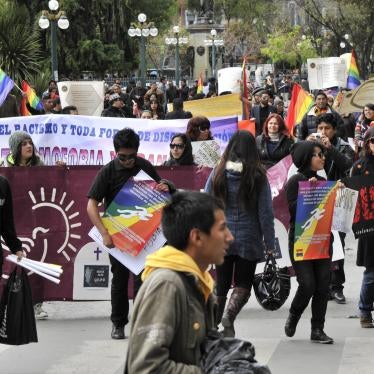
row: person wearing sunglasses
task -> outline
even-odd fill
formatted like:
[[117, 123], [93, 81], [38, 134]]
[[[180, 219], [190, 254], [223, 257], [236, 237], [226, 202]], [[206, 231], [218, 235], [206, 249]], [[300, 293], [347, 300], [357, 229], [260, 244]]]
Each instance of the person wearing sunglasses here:
[[296, 276], [298, 284], [298, 288], [291, 304], [289, 315], [285, 324], [285, 334], [289, 337], [294, 336], [299, 319], [311, 300], [312, 315], [311, 324], [311, 341], [316, 343], [329, 344], [333, 344], [333, 339], [326, 335], [324, 331], [325, 318], [328, 300], [332, 247], [332, 240], [330, 243], [330, 258], [324, 259], [296, 261], [294, 257], [295, 226], [299, 184], [300, 181], [305, 181], [316, 182], [325, 179], [317, 174], [318, 171], [323, 169], [325, 164], [325, 158], [324, 147], [320, 143], [309, 141], [301, 141], [292, 146], [291, 153], [293, 162], [298, 169], [297, 173], [290, 178], [285, 187], [289, 209], [290, 217], [289, 242], [289, 249], [290, 257]]
[[[88, 193], [87, 213], [92, 223], [98, 230], [102, 236], [104, 245], [110, 248], [114, 247], [112, 239], [102, 221], [99, 213], [98, 204], [104, 200], [106, 209], [124, 185], [130, 178], [136, 176], [141, 169], [157, 182], [156, 190], [167, 192], [174, 192], [175, 188], [171, 182], [161, 179], [154, 167], [150, 162], [138, 156], [137, 154], [140, 143], [139, 137], [131, 128], [126, 128], [117, 132], [113, 139], [114, 148], [116, 153], [116, 158], [103, 167], [98, 173]], [[128, 291], [129, 270], [121, 263], [111, 256], [109, 256], [111, 264], [111, 270], [113, 274], [111, 289], [111, 320], [113, 324], [111, 335], [112, 339], [125, 339], [124, 327], [128, 322], [129, 303], [128, 300]], [[136, 286], [140, 286], [140, 282], [136, 282]]]
[[186, 134], [180, 133], [174, 135], [171, 140], [170, 145], [170, 156], [169, 160], [165, 161], [164, 166], [190, 165], [194, 165], [194, 159], [193, 159], [191, 142]]
[[[326, 153], [326, 158], [324, 168], [327, 176], [327, 180], [332, 181], [340, 180], [348, 176], [351, 168], [353, 164], [355, 155], [354, 151], [349, 144], [337, 135], [337, 127], [338, 123], [335, 117], [332, 113], [327, 113], [319, 116], [316, 120], [317, 132], [308, 136], [307, 140], [312, 140], [320, 142], [325, 147]], [[334, 270], [331, 271], [330, 294], [330, 300], [334, 300], [339, 304], [345, 304], [346, 300], [343, 292], [345, 280], [344, 263], [344, 259], [335, 262]], [[341, 232], [339, 234], [344, 250], [345, 244], [345, 238], [346, 234]]]
[[211, 133], [210, 128], [211, 125], [209, 119], [203, 116], [197, 116], [190, 119], [187, 125], [187, 129], [186, 133], [187, 135], [191, 140], [191, 142], [198, 141], [214, 140], [213, 139], [213, 137]]
[[[374, 328], [372, 313], [374, 309], [374, 253], [373, 249], [374, 235], [371, 234], [364, 237], [360, 237], [358, 240], [357, 256], [356, 265], [365, 267], [359, 300], [360, 322], [362, 328]], [[368, 129], [363, 140], [363, 149], [361, 158], [354, 164], [351, 172], [351, 176], [374, 176], [374, 127]]]

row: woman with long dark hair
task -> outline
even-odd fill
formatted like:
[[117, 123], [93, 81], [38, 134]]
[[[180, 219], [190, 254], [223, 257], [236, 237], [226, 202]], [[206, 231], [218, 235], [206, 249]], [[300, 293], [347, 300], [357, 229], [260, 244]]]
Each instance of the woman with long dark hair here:
[[374, 122], [374, 105], [373, 103], [369, 103], [364, 106], [364, 108], [360, 117], [360, 121], [357, 124], [355, 128], [355, 137], [354, 139], [357, 146], [360, 151], [363, 147], [363, 142], [366, 131], [370, 128], [372, 122]]
[[[358, 238], [357, 260], [356, 261], [357, 265], [365, 267], [361, 289], [359, 303], [361, 328], [374, 328], [372, 313], [374, 309], [374, 252], [373, 250], [374, 234], [372, 234], [367, 236]], [[353, 165], [351, 176], [374, 176], [374, 126], [373, 128], [368, 129], [363, 140], [363, 150], [361, 158]]]
[[[253, 135], [246, 131], [238, 131], [231, 138], [218, 166], [213, 170], [207, 182], [205, 190], [221, 200], [225, 206], [225, 213], [228, 226], [235, 239], [229, 248], [223, 265], [217, 267], [217, 280], [216, 291], [218, 299], [217, 326], [222, 321], [225, 336], [235, 337], [234, 321], [242, 308], [247, 302], [250, 296], [257, 263], [264, 258], [267, 251], [273, 251], [275, 244], [274, 221], [271, 192], [265, 170], [262, 166], [258, 155]], [[225, 311], [226, 299], [234, 275], [235, 286]]]
[[285, 325], [285, 333], [288, 337], [292, 337], [295, 333], [299, 319], [311, 300], [312, 317], [311, 322], [311, 340], [318, 343], [329, 344], [333, 344], [333, 339], [326, 335], [324, 331], [325, 316], [327, 307], [329, 291], [331, 259], [332, 249], [332, 242], [330, 242], [330, 258], [322, 259], [295, 261], [293, 251], [295, 239], [295, 226], [297, 205], [299, 186], [299, 181], [306, 181], [315, 182], [326, 179], [319, 176], [317, 172], [324, 169], [325, 160], [324, 147], [319, 143], [308, 141], [302, 141], [295, 144], [291, 152], [293, 162], [298, 169], [298, 172], [290, 178], [285, 187], [286, 191], [290, 215], [289, 244], [289, 251], [292, 264], [295, 271], [298, 284], [298, 288], [291, 305], [288, 318]]
[[194, 165], [194, 161], [192, 153], [192, 149], [191, 142], [187, 135], [182, 133], [178, 133], [173, 136], [170, 143], [170, 156], [169, 160], [165, 161], [164, 166], [190, 165]]
[[262, 134], [256, 137], [256, 143], [260, 158], [263, 165], [267, 169], [273, 166], [290, 153], [290, 149], [293, 143], [288, 130], [283, 119], [279, 114], [274, 113], [269, 115], [264, 124]]

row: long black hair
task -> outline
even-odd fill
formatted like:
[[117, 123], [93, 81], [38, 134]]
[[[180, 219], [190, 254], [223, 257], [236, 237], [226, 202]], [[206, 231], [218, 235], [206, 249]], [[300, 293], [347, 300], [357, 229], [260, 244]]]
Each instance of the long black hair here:
[[182, 165], [194, 165], [194, 161], [192, 151], [192, 147], [191, 142], [189, 138], [186, 134], [182, 133], [177, 133], [172, 137], [171, 142], [172, 143], [175, 138], [181, 138], [185, 146], [184, 151], [182, 155], [179, 159], [175, 159], [172, 155], [171, 151], [170, 153], [170, 159], [165, 162], [164, 164], [165, 166]]
[[[37, 166], [42, 164], [40, 157], [36, 154], [35, 146], [31, 138], [28, 139], [30, 139], [32, 143], [33, 151], [32, 155], [28, 161], [27, 162], [27, 166]], [[20, 165], [22, 158], [22, 142], [20, 142], [17, 147], [17, 151], [15, 155], [13, 155], [14, 165], [15, 166], [20, 166]]]
[[247, 131], [237, 131], [230, 140], [215, 171], [213, 182], [213, 189], [214, 195], [224, 203], [227, 203], [227, 181], [225, 171], [227, 161], [242, 162], [243, 167], [238, 196], [239, 202], [243, 204], [249, 210], [255, 207], [259, 192], [266, 181], [266, 172], [261, 164], [256, 145], [255, 139], [253, 135]]

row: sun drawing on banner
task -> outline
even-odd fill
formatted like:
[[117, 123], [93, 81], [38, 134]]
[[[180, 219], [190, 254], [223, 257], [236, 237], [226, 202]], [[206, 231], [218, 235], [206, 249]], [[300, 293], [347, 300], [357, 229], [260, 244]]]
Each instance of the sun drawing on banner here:
[[[49, 200], [47, 199], [44, 187], [40, 187], [40, 201], [38, 201], [36, 196], [32, 191], [28, 191], [29, 197], [33, 203], [32, 210], [35, 211], [44, 208], [51, 208], [60, 214], [65, 224], [65, 229], [60, 230], [66, 234], [62, 244], [57, 249], [57, 253], [63, 255], [67, 261], [70, 261], [69, 251], [76, 253], [77, 249], [74, 245], [74, 239], [81, 239], [80, 235], [74, 233], [73, 230], [81, 226], [81, 222], [71, 222], [79, 216], [79, 212], [72, 209], [75, 201], [66, 199], [67, 193], [63, 192], [61, 196], [57, 197], [57, 192], [56, 188], [52, 188], [52, 193]], [[45, 234], [50, 230], [43, 227], [35, 227], [32, 232], [32, 239], [26, 238], [19, 238], [23, 241], [23, 246], [29, 253], [34, 245], [34, 240], [36, 239], [38, 232]], [[44, 238], [43, 253], [40, 261], [44, 261], [48, 248], [48, 242], [47, 238]], [[48, 214], [52, 217], [51, 213]]]

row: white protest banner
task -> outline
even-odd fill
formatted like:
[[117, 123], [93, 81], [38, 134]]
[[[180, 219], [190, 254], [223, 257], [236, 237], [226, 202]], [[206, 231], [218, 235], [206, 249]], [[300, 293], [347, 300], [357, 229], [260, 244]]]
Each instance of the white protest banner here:
[[319, 89], [323, 89], [333, 87], [346, 87], [347, 75], [347, 71], [345, 61], [339, 57], [329, 57], [325, 58], [315, 58], [307, 60], [308, 72], [309, 90]]
[[63, 81], [58, 83], [59, 96], [60, 98], [62, 107], [71, 106], [71, 105], [76, 106], [80, 115], [99, 116], [103, 110], [104, 94], [105, 90], [104, 85], [105, 81]]
[[346, 233], [350, 232], [352, 229], [352, 225], [356, 207], [359, 192], [355, 190], [348, 188], [341, 188], [337, 190], [337, 191], [334, 209], [332, 226], [332, 230], [334, 230]]
[[220, 150], [220, 146], [217, 142], [213, 140], [205, 141], [192, 142], [192, 150], [194, 158], [194, 162], [199, 165], [214, 168], [217, 164], [221, 156]]
[[[219, 69], [217, 73], [218, 79], [218, 93], [219, 95], [223, 92], [240, 93], [240, 81], [242, 78], [242, 67], [228, 67], [230, 68]], [[251, 76], [250, 75], [250, 71], [246, 70], [247, 77]]]
[[[174, 120], [162, 121], [122, 118], [64, 115], [44, 115], [42, 116], [0, 118], [0, 140], [1, 158], [5, 159], [10, 151], [8, 143], [10, 135], [15, 131], [24, 131], [29, 133], [37, 150], [45, 165], [55, 165], [56, 161], [64, 161], [68, 165], [102, 165], [107, 163], [115, 157], [115, 153], [113, 145], [113, 136], [120, 130], [126, 127], [131, 128], [138, 133], [140, 140], [139, 156], [146, 158], [154, 165], [161, 165], [168, 159], [170, 150], [168, 146], [174, 133], [185, 133], [188, 120]], [[220, 143], [222, 151], [237, 128], [237, 117], [223, 118], [211, 119], [211, 131], [216, 141]]]

